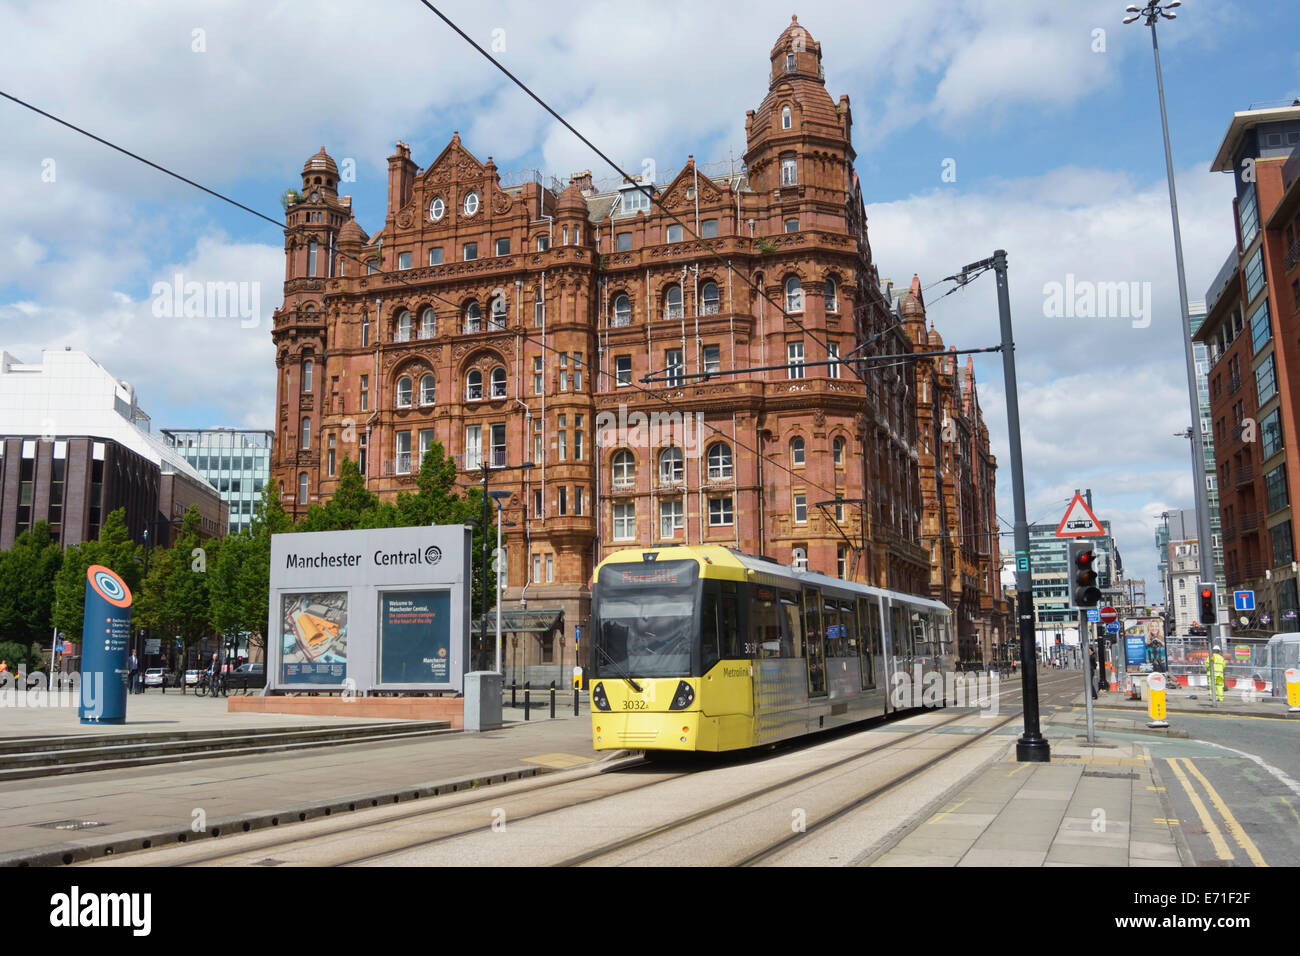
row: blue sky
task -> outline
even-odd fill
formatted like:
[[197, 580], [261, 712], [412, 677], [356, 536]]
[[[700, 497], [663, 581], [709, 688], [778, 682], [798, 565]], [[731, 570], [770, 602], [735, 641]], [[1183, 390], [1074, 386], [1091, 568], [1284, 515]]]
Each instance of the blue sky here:
[[[1172, 436], [1189, 422], [1149, 30], [1121, 24], [1124, 3], [962, 0], [873, 3], [802, 3], [793, 9], [823, 51], [828, 91], [850, 95], [873, 250], [882, 273], [904, 286], [917, 271], [926, 286], [1002, 245], [1010, 255], [1031, 519], [1057, 519], [1075, 487], [1092, 487], [1099, 515], [1113, 522], [1127, 565], [1157, 592], [1152, 534], [1159, 511], [1192, 504], [1187, 443]], [[386, 160], [398, 138], [411, 143], [417, 164], [430, 164], [456, 129], [472, 152], [506, 170], [535, 167], [557, 177], [590, 167], [598, 179], [614, 175], [414, 0], [380, 0], [368, 4], [159, 2], [125, 4], [12, 2], [0, 11], [0, 87], [274, 216], [304, 161], [324, 143], [336, 160], [355, 159], [358, 180], [348, 185], [361, 226], [373, 233], [383, 222]], [[180, 269], [188, 279], [260, 281], [263, 319], [279, 302], [283, 239], [276, 229], [4, 101], [0, 104], [0, 347], [33, 362], [43, 347], [79, 346], [134, 385], [157, 426], [268, 425], [273, 414], [274, 368], [268, 326], [241, 330], [237, 322], [160, 320], [150, 314], [151, 287]], [[444, 3], [445, 12], [484, 45], [505, 43], [500, 59], [620, 162], [678, 168], [690, 152], [705, 163], [744, 153], [744, 113], [766, 94], [767, 50], [789, 22], [791, 4], [712, 5], [665, 2], [631, 16], [626, 4]], [[1230, 180], [1207, 169], [1234, 110], [1300, 95], [1292, 6], [1281, 1], [1187, 2], [1174, 22], [1161, 24], [1161, 42], [1192, 299], [1200, 298], [1233, 242]], [[1151, 283], [1152, 323], [1052, 318], [1044, 310], [1044, 286], [1072, 275], [1084, 280]], [[930, 316], [949, 344], [967, 348], [996, 341], [995, 300], [991, 280], [935, 303]], [[1006, 447], [999, 362], [978, 362], [982, 404], [999, 450]], [[1095, 436], [1076, 435], [1080, 395], [1094, 408]], [[1000, 510], [1010, 520], [1010, 477], [999, 475]], [[939, 178], [947, 159], [956, 163], [956, 182]], [[40, 177], [49, 159], [58, 171], [54, 183]]]

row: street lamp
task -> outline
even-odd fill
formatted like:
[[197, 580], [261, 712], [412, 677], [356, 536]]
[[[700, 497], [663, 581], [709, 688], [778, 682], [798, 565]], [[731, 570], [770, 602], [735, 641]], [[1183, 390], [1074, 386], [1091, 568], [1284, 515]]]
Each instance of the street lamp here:
[[512, 492], [504, 490], [491, 491], [491, 496], [496, 503], [497, 511], [497, 542], [494, 562], [496, 574], [496, 621], [495, 644], [495, 671], [503, 675], [501, 654], [502, 579], [506, 569], [503, 565], [505, 560], [502, 550], [502, 535], [504, 502], [512, 496]]
[[[1128, 5], [1123, 23], [1129, 24], [1142, 18], [1151, 31], [1165, 154], [1180, 301], [1181, 331], [1184, 346], [1192, 424], [1191, 435], [1201, 581], [1216, 581], [1201, 425], [1194, 350], [1191, 338], [1187, 290], [1174, 175], [1156, 27], [1161, 18], [1173, 20], [1177, 15], [1169, 11], [1181, 6], [1181, 0], [1150, 1], [1142, 9], [1135, 5]], [[1218, 635], [1217, 619], [1209, 628], [1211, 644]]]
[[[483, 511], [481, 519], [482, 545], [481, 597], [480, 616], [480, 639], [477, 653], [474, 655], [476, 670], [483, 670], [486, 665], [483, 649], [486, 639], [487, 626], [488, 564], [486, 532], [490, 518], [489, 511], [489, 501], [497, 496], [488, 490], [489, 475], [493, 472], [501, 472], [532, 469], [534, 462], [528, 462], [515, 466], [491, 463], [490, 458], [497, 457], [490, 450], [489, 455], [484, 455], [479, 463], [482, 471]], [[499, 647], [497, 657], [497, 667], [500, 671]]]

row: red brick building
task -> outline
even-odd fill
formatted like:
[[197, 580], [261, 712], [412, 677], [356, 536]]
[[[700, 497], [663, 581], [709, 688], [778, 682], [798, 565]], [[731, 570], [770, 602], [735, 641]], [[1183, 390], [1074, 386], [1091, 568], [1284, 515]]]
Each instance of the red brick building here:
[[1234, 208], [1236, 244], [1207, 295], [1207, 316], [1193, 337], [1209, 349], [1209, 396], [1214, 435], [1226, 582], [1230, 590], [1250, 589], [1256, 592], [1257, 617], [1248, 627], [1268, 632], [1300, 629], [1293, 509], [1300, 490], [1300, 336], [1300, 103], [1235, 113], [1211, 169], [1233, 174], [1236, 185]]
[[[919, 462], [923, 495], [924, 542], [929, 552], [929, 595], [954, 609], [959, 659], [969, 662], [1006, 660], [1005, 642], [1015, 637], [1002, 599], [1001, 570], [995, 488], [996, 460], [990, 451], [988, 430], [982, 416], [971, 356], [961, 365], [956, 355], [919, 358], [914, 365]], [[899, 311], [905, 331], [916, 353], [944, 352], [943, 338], [932, 326], [927, 330], [924, 300], [918, 276], [914, 276], [909, 291], [901, 297]]]
[[[386, 497], [413, 486], [421, 451], [434, 440], [457, 458], [466, 485], [481, 480], [478, 462], [533, 468], [492, 476], [493, 489], [507, 489], [508, 611], [528, 606], [506, 646], [506, 665], [573, 665], [575, 632], [589, 617], [589, 583], [595, 563], [618, 548], [715, 542], [912, 593], [932, 593], [931, 555], [922, 538], [923, 501], [914, 373], [906, 364], [825, 364], [839, 357], [906, 354], [914, 349], [873, 264], [861, 187], [854, 171], [851, 104], [825, 90], [819, 44], [794, 20], [771, 48], [769, 90], [747, 119], [744, 167], [710, 174], [690, 160], [664, 183], [624, 183], [601, 189], [583, 172], [561, 189], [540, 179], [504, 185], [494, 163], [473, 156], [456, 135], [427, 169], [418, 168], [401, 142], [389, 162], [388, 214], [382, 229], [368, 238], [337, 194], [337, 169], [323, 149], [303, 167], [303, 198], [287, 214], [285, 303], [275, 316], [279, 392], [274, 471], [289, 511], [299, 512], [332, 493], [344, 454], [361, 461], [371, 489]], [[987, 464], [986, 497], [972, 493], [953, 508], [992, 502], [992, 462], [977, 407], [968, 438], [985, 449], [963, 460]]]

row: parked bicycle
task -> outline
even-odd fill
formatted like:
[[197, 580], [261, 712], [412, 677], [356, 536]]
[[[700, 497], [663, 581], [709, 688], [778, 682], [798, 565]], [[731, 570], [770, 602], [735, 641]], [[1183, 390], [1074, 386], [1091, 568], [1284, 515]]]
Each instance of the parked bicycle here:
[[213, 697], [222, 696], [228, 696], [228, 687], [224, 674], [211, 674], [203, 677], [194, 688], [195, 693], [197, 697], [206, 697], [210, 692]]

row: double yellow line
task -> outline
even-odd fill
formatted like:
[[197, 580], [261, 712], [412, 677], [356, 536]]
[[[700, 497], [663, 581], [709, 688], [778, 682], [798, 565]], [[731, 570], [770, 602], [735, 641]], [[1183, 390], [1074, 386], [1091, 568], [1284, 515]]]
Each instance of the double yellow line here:
[[1188, 772], [1202, 785], [1210, 801], [1223, 819], [1229, 834], [1256, 868], [1268, 866], [1262, 855], [1215, 789], [1189, 758], [1185, 757], [1165, 758], [1188, 796], [1203, 825], [1219, 860], [1234, 860], [1234, 854], [1218, 825], [1188, 778]]

